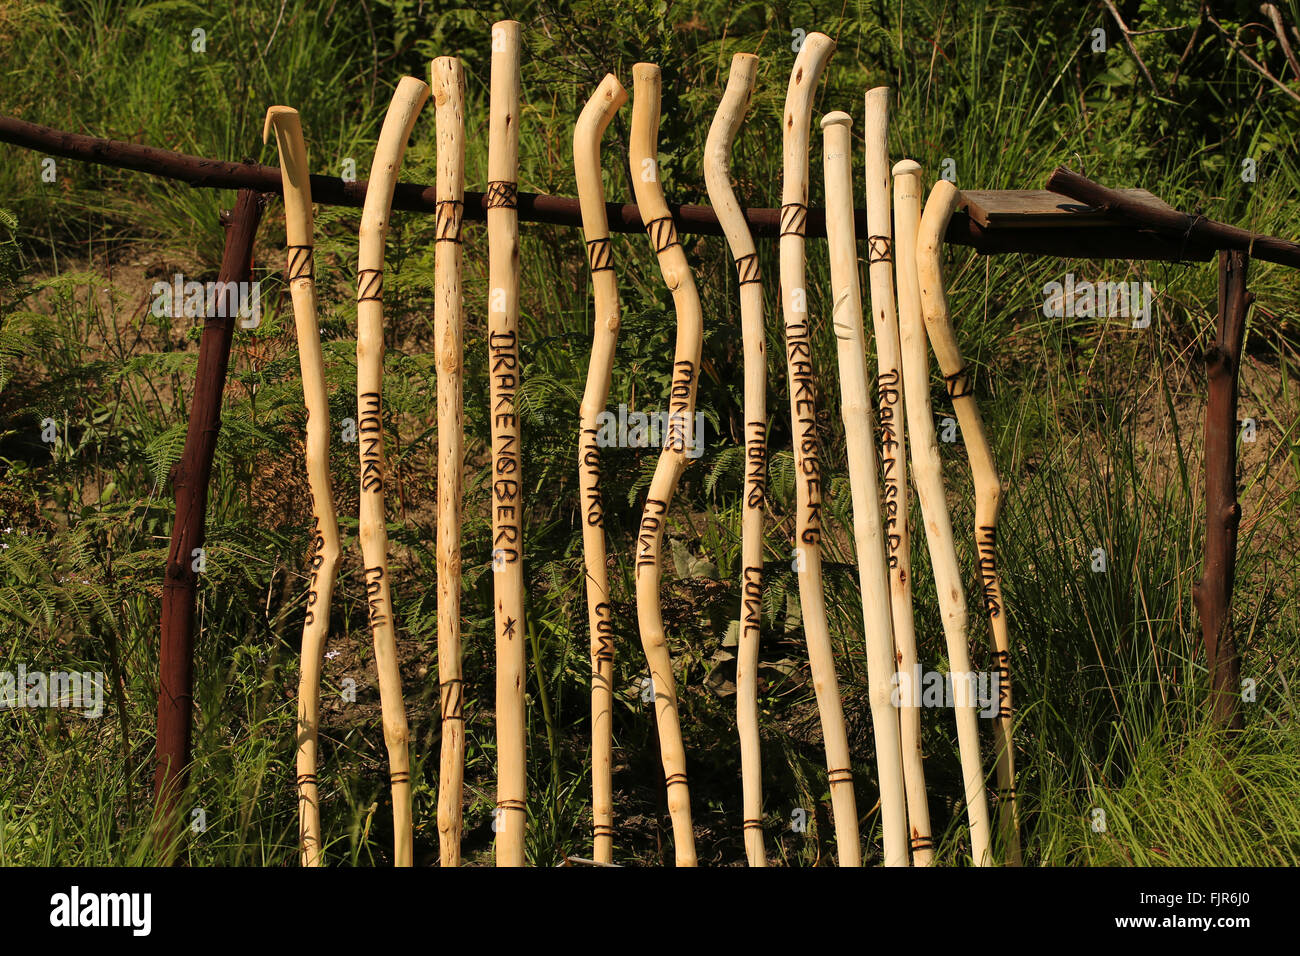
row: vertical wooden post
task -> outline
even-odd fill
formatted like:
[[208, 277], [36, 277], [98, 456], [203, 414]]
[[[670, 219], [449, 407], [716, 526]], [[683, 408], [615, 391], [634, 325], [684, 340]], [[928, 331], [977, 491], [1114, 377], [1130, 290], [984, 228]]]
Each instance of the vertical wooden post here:
[[[200, 343], [198, 364], [183, 455], [170, 474], [177, 506], [163, 583], [156, 740], [157, 763], [154, 783], [155, 821], [166, 858], [171, 860], [176, 848], [178, 802], [183, 791], [190, 754], [193, 690], [193, 631], [197, 578], [194, 552], [203, 546], [208, 487], [220, 423], [220, 412], [237, 309], [219, 293], [207, 308]], [[233, 215], [222, 219], [227, 229], [219, 283], [250, 282], [253, 243], [267, 197], [247, 188], [239, 190]]]
[[1242, 351], [1246, 317], [1252, 297], [1246, 290], [1249, 256], [1240, 250], [1220, 251], [1217, 340], [1206, 355], [1209, 388], [1205, 430], [1206, 520], [1203, 573], [1192, 589], [1201, 621], [1210, 678], [1212, 714], [1223, 729], [1241, 730], [1244, 726], [1241, 698], [1239, 654], [1232, 633], [1231, 600], [1235, 575], [1236, 542], [1240, 513], [1236, 492], [1236, 450], [1239, 365]]

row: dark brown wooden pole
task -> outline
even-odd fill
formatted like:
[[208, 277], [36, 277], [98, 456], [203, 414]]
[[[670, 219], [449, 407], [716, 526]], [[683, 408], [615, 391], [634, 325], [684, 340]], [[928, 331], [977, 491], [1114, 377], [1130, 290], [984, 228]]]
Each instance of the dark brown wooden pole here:
[[[248, 188], [281, 195], [280, 167], [244, 162], [224, 162], [142, 145], [65, 132], [0, 115], [0, 140], [49, 154], [138, 171], [207, 188]], [[947, 243], [972, 247], [982, 254], [1023, 253], [1100, 259], [1209, 260], [1215, 247], [1201, 241], [1186, 241], [1123, 227], [1110, 227], [986, 230], [961, 211], [953, 216], [944, 239]], [[577, 199], [519, 192], [517, 209], [519, 221], [574, 226], [582, 225]], [[315, 203], [362, 208], [368, 184], [364, 181], [347, 182], [335, 177], [316, 175], [309, 177]], [[724, 233], [711, 206], [669, 203], [679, 234], [720, 235]], [[411, 183], [397, 183], [392, 208], [436, 214], [436, 194], [433, 186]], [[642, 233], [645, 229], [636, 203], [606, 203], [609, 226], [612, 233]], [[743, 212], [754, 237], [776, 238], [781, 231], [779, 208], [749, 208]], [[485, 221], [487, 205], [484, 193], [465, 191], [464, 221]], [[808, 238], [825, 237], [825, 209], [809, 208], [804, 231]], [[866, 234], [866, 210], [854, 211], [857, 234]]]
[[1240, 661], [1232, 630], [1231, 601], [1235, 577], [1236, 540], [1241, 511], [1236, 492], [1236, 454], [1239, 368], [1247, 313], [1252, 297], [1246, 287], [1249, 257], [1239, 250], [1220, 252], [1217, 339], [1206, 355], [1209, 389], [1205, 428], [1206, 526], [1203, 573], [1192, 592], [1201, 621], [1210, 681], [1212, 714], [1217, 724], [1227, 730], [1241, 730], [1244, 726], [1240, 680]]
[[[197, 372], [182, 457], [170, 473], [176, 502], [176, 513], [164, 575], [162, 602], [156, 742], [157, 763], [154, 784], [155, 820], [167, 859], [174, 853], [179, 832], [178, 806], [190, 757], [193, 693], [193, 625], [195, 614], [197, 575], [194, 566], [196, 549], [203, 547], [208, 487], [220, 423], [221, 406], [237, 309], [218, 301], [208, 307], [201, 336]], [[239, 191], [233, 214], [223, 218], [228, 229], [218, 280], [227, 284], [251, 281], [253, 242], [267, 197], [245, 188]]]
[[1115, 213], [1136, 225], [1152, 229], [1167, 236], [1221, 249], [1233, 249], [1245, 252], [1258, 259], [1300, 268], [1300, 244], [1257, 234], [1237, 227], [1181, 212], [1152, 206], [1101, 185], [1065, 167], [1058, 167], [1047, 180], [1046, 188], [1102, 210]]

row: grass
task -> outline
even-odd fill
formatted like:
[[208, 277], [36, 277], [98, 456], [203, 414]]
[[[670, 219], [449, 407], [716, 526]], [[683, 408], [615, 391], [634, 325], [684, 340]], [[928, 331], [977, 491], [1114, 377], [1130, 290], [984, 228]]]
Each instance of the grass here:
[[[399, 1], [337, 7], [261, 2], [218, 13], [188, 3], [13, 1], [0, 7], [0, 43], [28, 54], [5, 68], [0, 111], [44, 124], [229, 159], [277, 160], [260, 138], [264, 107], [283, 102], [301, 110], [313, 169], [364, 175], [390, 91], [402, 73], [425, 77], [429, 56], [455, 52], [467, 62], [468, 186], [484, 182], [489, 23], [508, 13], [526, 24], [520, 188], [572, 196], [571, 122], [604, 72], [651, 60], [665, 66], [660, 168], [670, 199], [703, 203], [702, 145], [733, 51], [760, 53], [759, 85], [734, 158], [738, 195], [755, 207], [777, 204], [780, 117], [795, 28], [825, 30], [839, 41], [816, 106], [859, 114], [862, 90], [885, 83], [896, 90], [890, 151], [938, 171], [949, 157], [959, 188], [1035, 188], [1062, 162], [1108, 184], [1145, 186], [1174, 206], [1276, 235], [1295, 236], [1297, 106], [1208, 33], [1185, 59], [1196, 3], [1174, 2], [1127, 18], [1156, 32], [1135, 41], [1161, 87], [1153, 93], [1101, 10], [1039, 0], [1007, 4], [813, 4], [542, 2], [424, 12]], [[1200, 570], [1202, 351], [1212, 337], [1214, 268], [948, 252], [951, 306], [1008, 493], [1001, 539], [1016, 680], [1018, 773], [1027, 861], [1035, 865], [1294, 864], [1300, 856], [1296, 687], [1300, 685], [1299, 573], [1290, 540], [1300, 509], [1295, 274], [1256, 262], [1240, 415], [1258, 420], [1258, 440], [1240, 445], [1243, 516], [1235, 609], [1245, 677], [1254, 681], [1246, 734], [1230, 747], [1205, 721], [1206, 670], [1190, 588]], [[172, 519], [168, 471], [181, 453], [198, 329], [150, 316], [148, 290], [158, 278], [215, 278], [227, 194], [61, 160], [54, 183], [41, 182], [39, 155], [0, 146], [0, 266], [0, 668], [103, 670], [108, 683], [102, 720], [51, 710], [15, 710], [0, 717], [0, 864], [135, 864], [157, 859], [149, 825], [160, 573]], [[195, 748], [184, 855], [193, 864], [293, 865], [298, 834], [292, 779], [296, 655], [306, 596], [308, 499], [301, 463], [304, 416], [291, 317], [280, 279], [283, 229], [272, 205], [254, 259], [265, 297], [262, 326], [236, 334], [208, 513], [207, 566], [199, 590]], [[527, 581], [530, 863], [589, 855], [588, 654], [576, 478], [576, 419], [593, 322], [580, 234], [534, 225], [522, 237]], [[709, 441], [684, 480], [672, 516], [664, 598], [679, 686], [701, 863], [743, 862], [729, 627], [737, 616], [742, 423], [735, 277], [721, 238], [688, 237], [707, 322], [700, 396]], [[388, 249], [386, 391], [393, 587], [412, 740], [417, 864], [436, 858], [437, 724], [432, 220], [395, 213]], [[357, 450], [341, 434], [355, 407], [355, 209], [319, 209], [317, 269], [335, 445], [332, 466], [345, 547], [325, 673], [321, 772], [327, 859], [340, 865], [388, 864], [392, 816], [356, 539]], [[770, 498], [760, 699], [769, 856], [792, 867], [834, 862], [825, 773], [790, 555], [793, 476], [773, 244], [759, 249], [768, 283]], [[466, 226], [467, 501], [463, 542], [467, 749], [465, 859], [490, 863], [495, 782], [483, 231]], [[643, 703], [630, 556], [654, 454], [610, 448], [603, 459], [616, 631], [616, 857], [656, 865], [672, 856], [650, 708]], [[827, 593], [869, 859], [878, 859], [878, 812], [838, 390], [824, 377], [820, 401], [829, 479]], [[633, 235], [615, 241], [624, 313], [610, 406], [659, 408], [670, 376], [671, 308], [646, 241]], [[1091, 279], [1149, 279], [1157, 289], [1157, 315], [1146, 333], [1117, 320], [1044, 318], [1041, 288], [1069, 272]], [[931, 807], [943, 864], [969, 863], [952, 715], [927, 709], [924, 728]], [[941, 445], [972, 608], [977, 608], [969, 473], [960, 443]], [[916, 549], [915, 576], [922, 661], [943, 667], [944, 647], [926, 549]], [[808, 282], [819, 369], [834, 368], [824, 247], [810, 241]], [[606, 139], [607, 193], [628, 198], [625, 109]], [[419, 122], [402, 177], [434, 181], [432, 113]], [[972, 613], [975, 666], [990, 664], [986, 630]], [[1281, 51], [1256, 35], [1254, 55], [1282, 74]], [[812, 203], [820, 202], [820, 138], [814, 134]], [[1107, 52], [1089, 50], [1096, 26], [1112, 28]], [[938, 416], [950, 409], [937, 377], [931, 395]], [[1257, 160], [1256, 181], [1241, 180], [1241, 158]], [[193, 29], [206, 30], [206, 52], [191, 49]], [[48, 418], [61, 440], [40, 440]]]

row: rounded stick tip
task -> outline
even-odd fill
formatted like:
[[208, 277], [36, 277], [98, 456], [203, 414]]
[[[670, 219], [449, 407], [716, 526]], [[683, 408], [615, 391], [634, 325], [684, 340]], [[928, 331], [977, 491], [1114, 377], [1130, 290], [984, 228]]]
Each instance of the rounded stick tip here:
[[896, 177], [907, 175], [915, 175], [920, 173], [922, 169], [921, 165], [916, 161], [909, 159], [904, 159], [895, 164], [892, 170], [892, 175]]
[[598, 91], [610, 102], [614, 109], [621, 107], [627, 100], [628, 96], [627, 92], [615, 74], [611, 73], [606, 74], [598, 87]]
[[851, 127], [852, 119], [848, 113], [841, 111], [834, 111], [825, 115], [821, 122], [821, 128], [826, 129], [832, 126], [841, 125], [847, 127]]
[[949, 180], [941, 179], [931, 188], [931, 200], [936, 202], [940, 205], [951, 201], [955, 201], [955, 197], [958, 192], [957, 187]]
[[268, 142], [271, 134], [272, 127], [276, 119], [280, 117], [298, 116], [298, 111], [291, 107], [279, 105], [274, 105], [268, 108], [265, 118], [263, 136], [263, 143]]

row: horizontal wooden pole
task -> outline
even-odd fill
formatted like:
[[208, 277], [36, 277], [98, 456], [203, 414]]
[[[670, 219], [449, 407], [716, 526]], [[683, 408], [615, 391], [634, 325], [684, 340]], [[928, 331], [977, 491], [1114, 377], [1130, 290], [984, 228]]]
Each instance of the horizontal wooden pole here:
[[1231, 225], [1142, 202], [1134, 197], [1101, 185], [1065, 167], [1058, 167], [1050, 176], [1046, 188], [1107, 212], [1117, 214], [1135, 226], [1218, 249], [1242, 251], [1258, 259], [1300, 268], [1300, 244], [1254, 233]]
[[[143, 145], [65, 132], [10, 117], [0, 117], [0, 140], [51, 155], [138, 171], [204, 188], [250, 189], [281, 194], [280, 168], [249, 162], [225, 162]], [[955, 214], [945, 236], [947, 243], [971, 247], [984, 254], [1023, 253], [1078, 258], [1181, 261], [1210, 259], [1216, 249], [1212, 242], [1174, 240], [1140, 228], [1091, 226], [1085, 230], [1066, 226], [998, 231], [985, 229], [962, 213]], [[521, 192], [517, 195], [519, 220], [576, 227], [582, 223], [577, 199]], [[319, 204], [362, 208], [368, 183], [314, 174], [310, 177], [313, 199]], [[711, 206], [670, 203], [679, 233], [722, 235], [722, 229]], [[411, 183], [397, 183], [392, 208], [433, 214], [437, 212], [434, 186]], [[637, 233], [644, 228], [636, 203], [606, 203], [612, 232]], [[779, 208], [750, 208], [744, 212], [754, 236], [775, 238], [780, 234]], [[485, 221], [484, 193], [466, 191], [464, 217], [468, 221]], [[806, 222], [806, 236], [825, 237], [825, 210], [811, 207]], [[858, 238], [867, 236], [865, 210], [854, 211]]]

